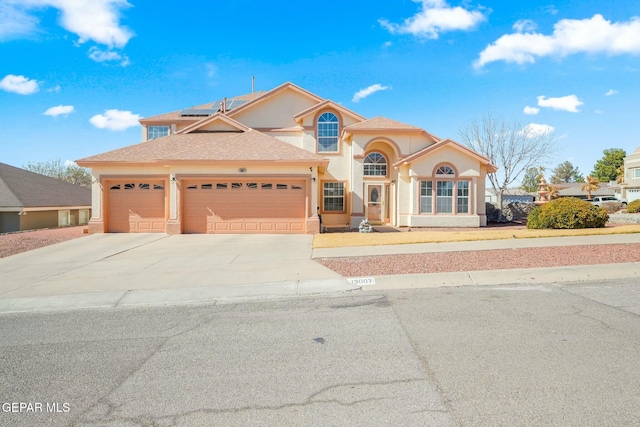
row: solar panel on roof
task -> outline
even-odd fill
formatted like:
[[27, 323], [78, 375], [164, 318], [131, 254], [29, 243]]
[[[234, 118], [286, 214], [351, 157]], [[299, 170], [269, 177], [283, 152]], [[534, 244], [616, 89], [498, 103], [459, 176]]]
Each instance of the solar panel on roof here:
[[228, 100], [227, 103], [226, 108], [227, 106], [227, 110], [231, 110], [239, 107], [247, 102], [247, 100], [231, 99], [233, 100]]
[[[185, 109], [180, 112], [181, 116], [205, 117], [210, 116], [222, 110], [222, 106], [223, 100], [214, 102], [211, 108], [205, 109]], [[247, 100], [231, 99], [226, 101], [226, 111], [230, 111], [243, 105], [248, 102]]]
[[218, 111], [217, 110], [211, 109], [185, 109], [180, 112], [181, 116], [193, 116], [204, 117], [209, 116], [214, 114]]

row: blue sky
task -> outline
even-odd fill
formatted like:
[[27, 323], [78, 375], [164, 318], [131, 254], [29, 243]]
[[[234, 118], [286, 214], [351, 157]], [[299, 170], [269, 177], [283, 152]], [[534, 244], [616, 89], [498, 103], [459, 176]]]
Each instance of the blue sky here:
[[569, 159], [586, 176], [606, 148], [621, 148], [630, 153], [640, 145], [640, 1], [534, 1], [523, 2], [484, 0], [480, 3], [438, 0], [334, 1], [292, 3], [287, 1], [222, 0], [215, 2], [162, 2], [143, 0], [0, 0], [0, 113], [5, 119], [0, 130], [0, 161], [20, 167], [27, 163], [54, 159], [73, 160], [139, 142], [142, 134], [137, 119], [251, 92], [251, 75], [255, 76], [256, 90], [269, 90], [288, 80], [370, 118], [379, 115], [419, 126], [440, 137], [460, 140], [458, 128], [486, 112], [544, 130], [553, 127], [561, 147], [547, 168]]

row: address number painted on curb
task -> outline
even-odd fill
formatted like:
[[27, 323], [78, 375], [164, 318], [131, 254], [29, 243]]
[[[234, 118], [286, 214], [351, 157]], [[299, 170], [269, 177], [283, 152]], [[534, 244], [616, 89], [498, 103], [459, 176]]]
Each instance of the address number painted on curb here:
[[370, 285], [375, 285], [375, 278], [373, 277], [367, 277], [363, 278], [351, 278], [347, 279], [350, 284], [357, 285], [365, 286]]

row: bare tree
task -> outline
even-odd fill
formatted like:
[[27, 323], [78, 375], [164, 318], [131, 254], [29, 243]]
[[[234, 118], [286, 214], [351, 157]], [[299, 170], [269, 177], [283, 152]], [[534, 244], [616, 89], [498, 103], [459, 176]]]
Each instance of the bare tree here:
[[531, 124], [524, 126], [517, 122], [507, 122], [504, 118], [491, 116], [488, 112], [479, 119], [474, 119], [459, 128], [459, 133], [462, 140], [468, 147], [486, 157], [500, 169], [496, 172], [486, 174], [497, 196], [500, 215], [498, 220], [502, 219], [501, 213], [503, 193], [524, 171], [541, 163], [558, 149], [556, 136], [552, 128], [539, 125]]
[[64, 162], [60, 159], [56, 159], [43, 162], [30, 162], [23, 166], [24, 169], [43, 175], [73, 184], [91, 188], [91, 174], [89, 169], [83, 168], [72, 162]]

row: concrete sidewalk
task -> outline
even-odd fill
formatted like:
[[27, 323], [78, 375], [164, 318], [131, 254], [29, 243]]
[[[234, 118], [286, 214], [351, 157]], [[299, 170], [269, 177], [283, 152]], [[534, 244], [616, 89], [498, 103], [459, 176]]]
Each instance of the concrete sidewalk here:
[[[583, 281], [640, 278], [640, 263], [620, 263], [592, 265], [531, 268], [521, 269], [480, 270], [476, 271], [375, 276], [371, 285], [363, 285], [363, 290], [372, 290], [481, 285], [530, 284], [579, 282]], [[392, 255], [399, 254], [428, 253], [482, 250], [486, 251], [510, 249], [611, 244], [640, 244], [640, 234], [615, 234], [610, 235], [574, 236], [543, 238], [513, 239], [433, 243], [398, 245], [325, 248], [313, 249], [312, 259], [346, 257]]]
[[313, 261], [318, 258], [453, 251], [486, 250], [577, 245], [620, 244], [640, 244], [640, 234], [523, 239], [342, 248], [311, 250], [311, 236], [246, 236], [166, 235], [150, 234], [122, 235], [94, 235], [6, 258], [0, 260], [0, 313], [87, 308], [239, 301], [239, 299], [285, 297], [367, 290], [453, 286], [516, 284], [531, 284], [636, 278], [640, 278], [640, 263], [613, 264], [563, 267], [381, 276], [367, 278], [375, 284], [364, 286], [356, 284]]

